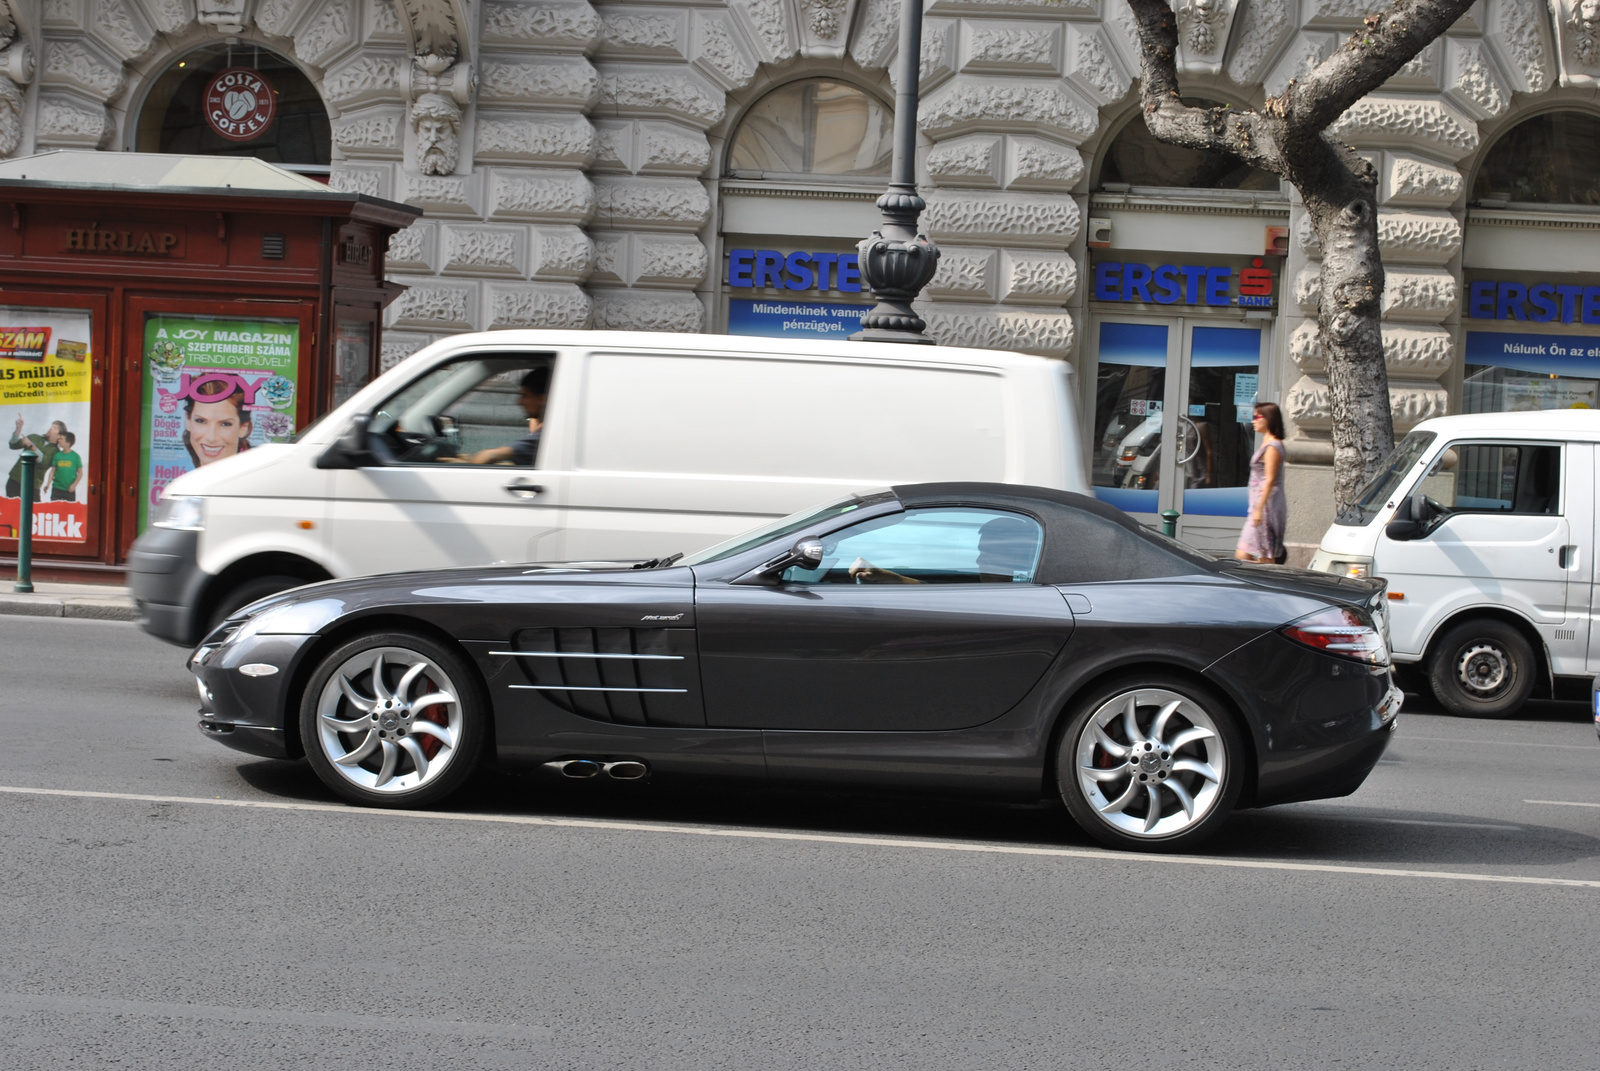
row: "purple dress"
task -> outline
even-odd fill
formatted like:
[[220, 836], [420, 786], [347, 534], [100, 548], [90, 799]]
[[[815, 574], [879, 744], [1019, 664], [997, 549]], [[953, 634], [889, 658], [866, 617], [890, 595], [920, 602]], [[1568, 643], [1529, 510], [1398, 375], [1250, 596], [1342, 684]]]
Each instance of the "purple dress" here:
[[1237, 545], [1237, 550], [1255, 558], [1262, 558], [1272, 561], [1283, 555], [1287, 516], [1287, 507], [1284, 486], [1284, 446], [1281, 440], [1268, 440], [1251, 456], [1248, 497], [1252, 513], [1260, 501], [1262, 488], [1266, 480], [1266, 450], [1275, 447], [1279, 452], [1280, 463], [1278, 477], [1262, 512], [1262, 520], [1259, 525], [1250, 523], [1248, 516]]

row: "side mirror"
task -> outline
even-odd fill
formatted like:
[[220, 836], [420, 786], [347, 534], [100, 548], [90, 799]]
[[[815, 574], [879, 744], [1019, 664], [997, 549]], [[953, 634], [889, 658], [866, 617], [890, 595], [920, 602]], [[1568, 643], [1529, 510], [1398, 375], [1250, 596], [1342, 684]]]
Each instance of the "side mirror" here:
[[1416, 539], [1425, 534], [1431, 510], [1423, 493], [1418, 492], [1401, 503], [1390, 522], [1385, 526], [1385, 535], [1390, 539], [1396, 541], [1408, 541]]
[[350, 425], [340, 436], [317, 460], [316, 467], [320, 469], [351, 469], [376, 464], [377, 460], [368, 443], [368, 429], [371, 418], [370, 414], [360, 414], [353, 419]]
[[824, 556], [824, 548], [822, 542], [815, 540], [800, 540], [788, 551], [766, 562], [747, 577], [747, 582], [753, 578], [768, 582], [790, 568], [799, 568], [805, 570], [817, 569], [821, 564]]
[[791, 552], [791, 558], [790, 567], [797, 567], [803, 570], [814, 570], [821, 565], [824, 554], [824, 547], [820, 541], [812, 540], [805, 540], [796, 543]]

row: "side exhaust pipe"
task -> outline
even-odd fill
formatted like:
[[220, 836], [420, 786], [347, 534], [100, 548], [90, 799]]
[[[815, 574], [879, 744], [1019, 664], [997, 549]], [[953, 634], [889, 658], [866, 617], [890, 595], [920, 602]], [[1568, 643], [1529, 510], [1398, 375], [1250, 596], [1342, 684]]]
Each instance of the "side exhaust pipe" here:
[[568, 759], [548, 762], [543, 765], [565, 777], [575, 779], [590, 779], [604, 773], [616, 781], [635, 781], [645, 779], [650, 771], [645, 763], [629, 760], [606, 762], [587, 759]]

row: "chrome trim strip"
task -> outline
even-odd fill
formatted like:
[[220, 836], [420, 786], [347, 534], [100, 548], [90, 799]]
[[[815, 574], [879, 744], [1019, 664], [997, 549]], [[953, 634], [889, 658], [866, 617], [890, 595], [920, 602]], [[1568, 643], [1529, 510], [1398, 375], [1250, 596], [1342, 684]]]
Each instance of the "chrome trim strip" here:
[[490, 651], [489, 655], [520, 657], [577, 658], [642, 660], [683, 660], [685, 656], [641, 654], [567, 652], [498, 651]]
[[508, 685], [510, 689], [568, 691], [605, 692], [654, 693], [686, 693], [688, 689], [680, 688], [637, 688], [615, 687], [572, 686], [512, 685]]

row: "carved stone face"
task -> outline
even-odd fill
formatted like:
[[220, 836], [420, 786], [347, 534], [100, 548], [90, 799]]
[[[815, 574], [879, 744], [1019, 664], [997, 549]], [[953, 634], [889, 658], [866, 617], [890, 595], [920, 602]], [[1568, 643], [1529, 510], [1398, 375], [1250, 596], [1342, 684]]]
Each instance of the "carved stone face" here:
[[460, 110], [453, 102], [439, 94], [428, 93], [419, 98], [412, 109], [412, 122], [416, 137], [417, 167], [423, 174], [448, 175], [456, 170], [459, 152]]
[[1600, 0], [1580, 0], [1575, 10], [1574, 23], [1591, 33], [1600, 31]]
[[1218, 13], [1218, 0], [1192, 0], [1191, 6], [1193, 17], [1204, 22], [1211, 22]]

